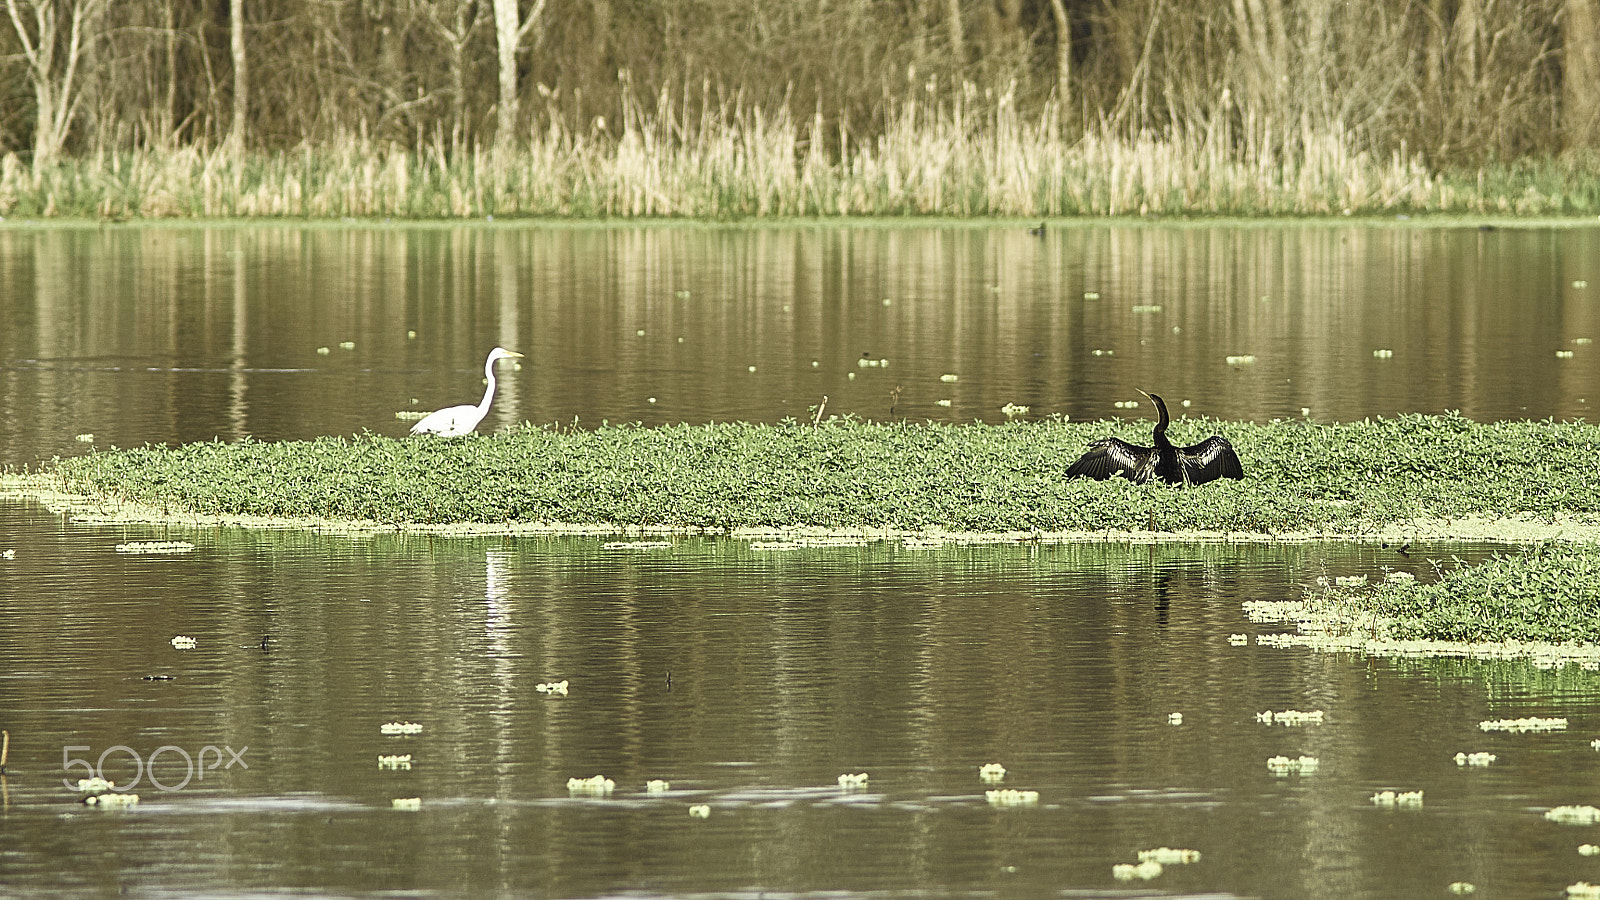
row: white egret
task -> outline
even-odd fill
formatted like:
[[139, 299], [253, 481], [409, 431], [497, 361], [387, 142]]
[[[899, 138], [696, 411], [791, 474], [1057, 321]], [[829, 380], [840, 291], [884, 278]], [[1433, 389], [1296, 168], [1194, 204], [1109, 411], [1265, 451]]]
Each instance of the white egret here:
[[411, 429], [411, 434], [434, 434], [445, 437], [455, 437], [472, 433], [488, 412], [496, 389], [495, 364], [499, 359], [520, 358], [523, 354], [497, 346], [488, 355], [484, 369], [488, 384], [482, 399], [476, 406], [466, 404], [441, 409], [431, 413], [416, 423]]

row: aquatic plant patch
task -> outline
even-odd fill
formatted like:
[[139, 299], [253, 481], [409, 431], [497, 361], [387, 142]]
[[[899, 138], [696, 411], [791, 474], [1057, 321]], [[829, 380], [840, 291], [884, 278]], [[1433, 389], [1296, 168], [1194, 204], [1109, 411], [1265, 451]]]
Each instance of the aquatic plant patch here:
[[508, 433], [444, 440], [361, 435], [275, 443], [250, 441], [104, 450], [53, 462], [32, 481], [104, 503], [128, 502], [175, 515], [223, 515], [408, 524], [511, 523], [720, 531], [737, 528], [942, 529], [959, 532], [1078, 531], [1211, 532], [1267, 536], [1293, 532], [1355, 535], [1419, 520], [1520, 515], [1541, 521], [1600, 525], [1600, 428], [1580, 422], [1476, 423], [1454, 414], [1328, 424], [1286, 419], [1262, 424], [1181, 419], [1172, 425], [1175, 435], [1224, 433], [1244, 462], [1245, 479], [1190, 487], [1064, 479], [1065, 468], [1090, 441], [1109, 432], [1134, 441], [1149, 440], [1149, 423], [1041, 421], [956, 425], [830, 419], [817, 426], [792, 422], [596, 428], [523, 426]]
[[[1357, 588], [1330, 588], [1330, 599], [1350, 610], [1380, 620], [1387, 636], [1395, 639], [1470, 642], [1497, 641], [1600, 642], [1600, 549], [1592, 545], [1545, 543], [1523, 553], [1497, 555], [1482, 564], [1446, 567], [1436, 581], [1427, 584], [1387, 581]], [[1508, 724], [1492, 723], [1502, 730], [1531, 730], [1534, 726], [1519, 719]]]

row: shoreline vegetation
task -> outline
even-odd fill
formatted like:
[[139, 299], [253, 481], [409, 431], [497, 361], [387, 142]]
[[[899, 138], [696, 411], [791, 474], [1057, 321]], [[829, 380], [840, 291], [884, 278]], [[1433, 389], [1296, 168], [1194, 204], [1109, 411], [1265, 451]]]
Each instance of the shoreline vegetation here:
[[0, 20], [0, 70], [14, 87], [0, 103], [0, 217], [33, 218], [700, 218], [931, 216], [1028, 218], [1388, 215], [1574, 216], [1600, 212], [1600, 0], [1290, 2], [1285, 0], [1056, 0], [1034, 3], [957, 0], [916, 4], [845, 0], [755, 6], [736, 0], [670, 0], [628, 7], [601, 0], [554, 8], [543, 0], [387, 0], [210, 4], [167, 0], [9, 0], [11, 16]]
[[1139, 441], [1148, 425], [1137, 421], [1071, 423], [1055, 419], [994, 425], [875, 423], [835, 417], [814, 426], [797, 422], [582, 429], [524, 426], [505, 433], [454, 439], [398, 439], [370, 434], [288, 442], [209, 443], [103, 451], [54, 461], [35, 473], [0, 477], [0, 495], [26, 496], [80, 521], [307, 529], [332, 533], [404, 530], [447, 535], [624, 534], [637, 536], [704, 533], [798, 548], [896, 539], [912, 547], [953, 543], [1366, 540], [1392, 542], [1474, 540], [1533, 545], [1534, 550], [1440, 572], [1432, 585], [1404, 579], [1332, 584], [1307, 592], [1307, 600], [1246, 609], [1258, 621], [1294, 622], [1298, 631], [1257, 641], [1394, 655], [1436, 655], [1600, 664], [1600, 427], [1580, 422], [1477, 423], [1449, 413], [1336, 424], [1284, 419], [1262, 424], [1180, 419], [1180, 427], [1227, 433], [1245, 461], [1247, 478], [1192, 488], [1062, 479], [1061, 472], [1089, 441], [1108, 432]]
[[806, 423], [578, 427], [525, 425], [507, 432], [456, 439], [394, 438], [368, 433], [307, 441], [203, 443], [100, 451], [54, 461], [15, 481], [104, 504], [166, 510], [173, 516], [228, 516], [432, 526], [473, 522], [548, 528], [670, 530], [722, 533], [738, 530], [799, 528], [988, 534], [1143, 532], [1213, 534], [1264, 539], [1293, 534], [1361, 537], [1423, 521], [1520, 520], [1547, 527], [1502, 536], [1509, 541], [1600, 528], [1600, 427], [1580, 421], [1477, 423], [1451, 412], [1328, 424], [1296, 419], [1256, 423], [1179, 418], [1179, 430], [1228, 435], [1245, 464], [1246, 478], [1189, 489], [1062, 477], [1066, 467], [1094, 439], [1109, 433], [1134, 441], [1148, 440], [1148, 424], [1139, 420], [1070, 422], [1054, 419], [987, 425], [863, 421], [847, 416]]
[[532, 219], [739, 220], [931, 217], [1034, 220], [1129, 217], [1152, 219], [1442, 216], [1575, 218], [1600, 215], [1600, 166], [1581, 156], [1464, 168], [1433, 168], [1420, 157], [1353, 151], [1346, 135], [1311, 136], [1295, 153], [1257, 158], [1233, 153], [1206, 134], [1062, 137], [1004, 115], [975, 133], [956, 115], [937, 117], [909, 110], [907, 124], [836, 161], [819, 151], [821, 119], [797, 122], [785, 111], [704, 125], [690, 142], [676, 137], [677, 124], [645, 121], [613, 142], [547, 131], [533, 146], [444, 154], [357, 138], [295, 150], [241, 153], [196, 149], [104, 151], [30, 170], [14, 155], [0, 157], [0, 220], [92, 219], [101, 221], [210, 219], [468, 221]]
[[1305, 647], [1326, 652], [1356, 652], [1384, 656], [1530, 659], [1545, 669], [1575, 663], [1590, 671], [1600, 670], [1600, 550], [1591, 537], [1586, 544], [1539, 542], [1519, 554], [1497, 554], [1476, 565], [1435, 563], [1437, 579], [1428, 584], [1400, 572], [1390, 572], [1375, 582], [1366, 575], [1324, 579], [1300, 601], [1246, 601], [1245, 612], [1254, 623], [1293, 623], [1295, 632], [1257, 636], [1257, 644]]
[[147, 509], [169, 517], [221, 516], [318, 522], [365, 522], [377, 528], [473, 524], [573, 530], [657, 530], [712, 533], [789, 528], [896, 533], [1190, 533], [1267, 540], [1284, 535], [1366, 536], [1402, 532], [1413, 522], [1507, 521], [1502, 540], [1534, 540], [1568, 531], [1590, 542], [1600, 533], [1600, 426], [1579, 421], [1474, 422], [1457, 414], [1413, 415], [1348, 423], [1278, 420], [1262, 424], [1183, 417], [1173, 423], [1182, 432], [1222, 432], [1245, 462], [1245, 477], [1188, 489], [1061, 477], [1090, 441], [1109, 434], [1136, 441], [1149, 439], [1149, 423], [1139, 420], [1085, 421], [1042, 420], [992, 424], [881, 423], [834, 415], [818, 423], [721, 423], [668, 426], [524, 426], [494, 435], [432, 440], [366, 434], [280, 442], [199, 442], [178, 447], [113, 448], [51, 461], [34, 473], [8, 478], [14, 487], [83, 498], [86, 503]]
[[1250, 613], [1259, 620], [1296, 622], [1298, 634], [1273, 638], [1280, 643], [1391, 654], [1545, 658], [1600, 665], [1600, 569], [1600, 427], [1576, 421], [1477, 423], [1449, 413], [1326, 425], [1299, 419], [1252, 423], [1180, 420], [1179, 428], [1226, 433], [1245, 462], [1246, 478], [1192, 488], [1062, 479], [1061, 473], [1087, 442], [1108, 432], [1141, 441], [1149, 425], [1135, 420], [1071, 423], [1055, 419], [994, 425], [879, 423], [832, 417], [816, 426], [798, 423], [579, 428], [523, 426], [504, 433], [455, 439], [398, 439], [370, 434], [273, 443], [251, 441], [99, 451], [0, 479], [0, 494], [28, 497], [83, 521], [310, 529], [332, 533], [401, 530], [438, 534], [708, 534], [801, 547], [895, 540], [916, 546], [950, 543], [1379, 540], [1398, 545], [1431, 540], [1500, 541], [1534, 547], [1475, 566], [1442, 567], [1431, 585], [1405, 579], [1325, 585], [1296, 602]]

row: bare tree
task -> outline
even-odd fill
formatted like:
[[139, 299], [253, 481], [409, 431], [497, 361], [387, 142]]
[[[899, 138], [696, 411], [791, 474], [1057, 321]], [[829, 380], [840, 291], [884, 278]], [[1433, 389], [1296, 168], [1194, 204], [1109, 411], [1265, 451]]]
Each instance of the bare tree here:
[[[100, 37], [97, 27], [109, 0], [72, 0], [66, 4], [52, 0], [6, 0], [9, 15], [21, 45], [36, 104], [36, 121], [33, 139], [33, 163], [36, 171], [55, 162], [63, 150], [72, 122], [81, 103], [80, 68], [92, 44]], [[31, 24], [24, 22], [24, 11], [31, 12]]]
[[447, 45], [450, 83], [450, 139], [452, 148], [459, 147], [466, 138], [467, 71], [468, 63], [467, 48], [480, 21], [485, 7], [476, 0], [412, 0], [421, 6], [429, 21]]
[[498, 55], [499, 88], [496, 145], [502, 147], [510, 147], [519, 113], [519, 99], [517, 83], [516, 52], [523, 40], [538, 21], [547, 0], [537, 0], [525, 18], [521, 17], [518, 0], [494, 0], [493, 6]]
[[165, 80], [166, 90], [156, 117], [157, 127], [157, 140], [169, 146], [176, 143], [176, 94], [179, 77], [177, 62], [177, 49], [178, 35], [173, 0], [165, 0], [163, 7], [164, 20]]
[[225, 145], [229, 152], [237, 154], [244, 149], [248, 119], [249, 78], [244, 36], [245, 0], [231, 0], [229, 9], [230, 19], [230, 41], [233, 69], [232, 119]]
[[1051, 9], [1056, 31], [1056, 89], [1058, 100], [1064, 112], [1068, 110], [1071, 96], [1071, 24], [1064, 0], [1051, 0]]
[[960, 0], [946, 0], [946, 9], [945, 14], [947, 31], [952, 53], [958, 69], [964, 68], [966, 58], [964, 28], [961, 13]]
[[1281, 0], [1233, 0], [1232, 22], [1237, 38], [1243, 73], [1241, 100], [1266, 113], [1283, 113], [1284, 107], [1283, 98], [1289, 82], [1288, 48], [1289, 44]]
[[1566, 148], [1600, 149], [1600, 3], [1595, 0], [1566, 0], [1562, 32], [1563, 45], [1562, 66], [1562, 127]]
[[[1023, 117], [1038, 113], [1055, 96], [1064, 133], [1107, 126], [1123, 134], [1193, 125], [1228, 137], [1217, 145], [1235, 150], [1292, 151], [1311, 137], [1334, 136], [1354, 152], [1422, 154], [1432, 164], [1468, 164], [1600, 147], [1600, 0], [761, 0], [580, 0], [556, 5], [536, 0], [0, 0], [0, 67], [23, 102], [0, 103], [0, 151], [31, 149], [37, 166], [84, 149], [149, 145], [175, 151], [186, 143], [268, 150], [370, 133], [387, 143], [458, 150], [482, 138], [505, 148], [526, 142], [532, 118], [581, 134], [600, 121], [617, 122], [625, 100], [648, 100], [678, 134], [755, 109], [820, 117], [831, 148], [860, 147], [892, 125], [910, 98], [939, 104], [968, 95], [972, 109], [1003, 95]], [[538, 84], [549, 89], [539, 116], [520, 97]]]

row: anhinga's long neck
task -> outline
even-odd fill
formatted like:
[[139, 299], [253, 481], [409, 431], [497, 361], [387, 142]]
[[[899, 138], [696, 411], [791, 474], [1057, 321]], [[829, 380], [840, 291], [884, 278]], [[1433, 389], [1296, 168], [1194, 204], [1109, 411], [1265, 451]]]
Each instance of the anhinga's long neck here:
[[1169, 416], [1167, 408], [1160, 396], [1146, 393], [1147, 397], [1154, 403], [1157, 408], [1159, 416], [1158, 422], [1154, 429], [1154, 442], [1157, 447], [1170, 445], [1170, 440], [1165, 436], [1169, 423]]

